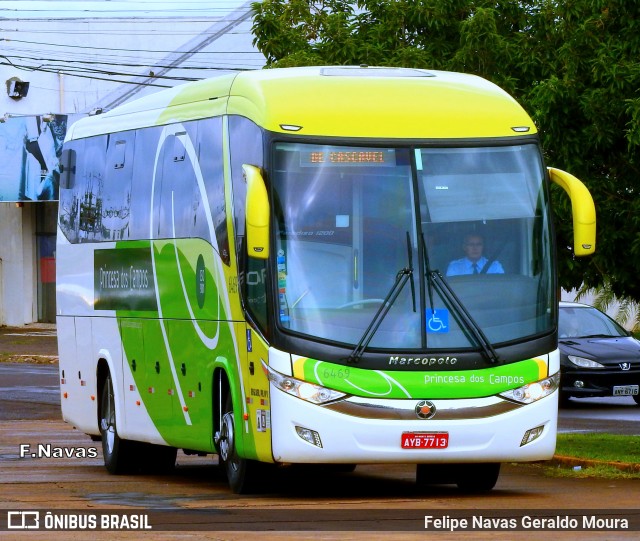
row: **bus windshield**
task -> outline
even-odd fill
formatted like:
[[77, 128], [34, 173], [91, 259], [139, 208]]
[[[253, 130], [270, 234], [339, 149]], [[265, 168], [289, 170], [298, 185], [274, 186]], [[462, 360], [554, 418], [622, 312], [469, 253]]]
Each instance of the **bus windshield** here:
[[402, 288], [367, 345], [373, 350], [410, 349], [480, 349], [482, 340], [494, 344], [513, 342], [552, 330], [555, 315], [551, 245], [544, 175], [537, 145], [449, 148], [395, 148], [330, 146], [276, 142], [271, 176], [274, 206], [280, 326], [290, 332], [351, 346], [359, 343], [401, 272], [411, 271], [411, 284]]

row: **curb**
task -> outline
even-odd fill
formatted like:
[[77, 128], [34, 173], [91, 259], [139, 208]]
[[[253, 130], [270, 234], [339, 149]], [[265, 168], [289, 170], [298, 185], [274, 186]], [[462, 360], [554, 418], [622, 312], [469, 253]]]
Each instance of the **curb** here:
[[574, 467], [578, 466], [587, 468], [605, 465], [624, 471], [634, 473], [640, 473], [640, 463], [627, 463], [611, 461], [604, 461], [585, 459], [574, 457], [558, 455], [554, 455], [550, 462], [551, 465], [561, 465], [569, 467]]

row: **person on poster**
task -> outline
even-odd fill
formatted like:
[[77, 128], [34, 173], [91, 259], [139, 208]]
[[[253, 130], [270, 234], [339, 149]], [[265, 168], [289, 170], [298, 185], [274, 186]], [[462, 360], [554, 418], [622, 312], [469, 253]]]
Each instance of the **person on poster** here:
[[66, 132], [67, 120], [66, 116], [61, 115], [57, 115], [49, 122], [44, 124], [44, 128], [38, 140], [40, 150], [44, 158], [46, 165], [46, 173], [43, 178], [36, 191], [36, 196], [38, 200], [57, 200], [59, 197], [59, 188], [60, 170], [59, 161], [62, 151], [63, 142]]

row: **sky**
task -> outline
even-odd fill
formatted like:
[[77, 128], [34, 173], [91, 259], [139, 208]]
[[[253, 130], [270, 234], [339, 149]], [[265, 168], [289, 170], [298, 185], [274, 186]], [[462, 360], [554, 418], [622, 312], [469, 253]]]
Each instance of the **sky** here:
[[12, 1], [0, 1], [0, 18], [11, 18], [90, 17], [108, 16], [113, 17], [121, 16], [125, 17], [146, 16], [168, 17], [209, 16], [223, 16], [245, 4], [250, 4], [245, 0], [197, 0], [193, 1], [159, 0], [95, 0], [91, 1], [81, 0], [16, 0]]
[[252, 46], [251, 19], [245, 17], [249, 12], [251, 2], [246, 0], [181, 1], [167, 0], [104, 1], [42, 0], [0, 1], [0, 82], [13, 77], [30, 82], [30, 98], [16, 102], [7, 98], [2, 106], [11, 113], [43, 113], [60, 110], [66, 114], [81, 113], [98, 108], [112, 108], [125, 98], [130, 99], [128, 88], [135, 88], [138, 95], [193, 80], [211, 77], [239, 70], [260, 69], [264, 66], [264, 57]]

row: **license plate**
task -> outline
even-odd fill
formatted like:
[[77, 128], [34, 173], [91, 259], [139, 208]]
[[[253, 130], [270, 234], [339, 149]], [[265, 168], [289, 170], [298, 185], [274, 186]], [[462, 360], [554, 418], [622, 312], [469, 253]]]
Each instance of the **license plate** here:
[[640, 386], [636, 385], [627, 385], [625, 386], [617, 386], [613, 387], [613, 396], [629, 396], [638, 395], [640, 392]]
[[405, 449], [440, 449], [448, 447], [449, 440], [449, 436], [448, 432], [406, 432], [402, 434], [401, 443], [401, 447]]

